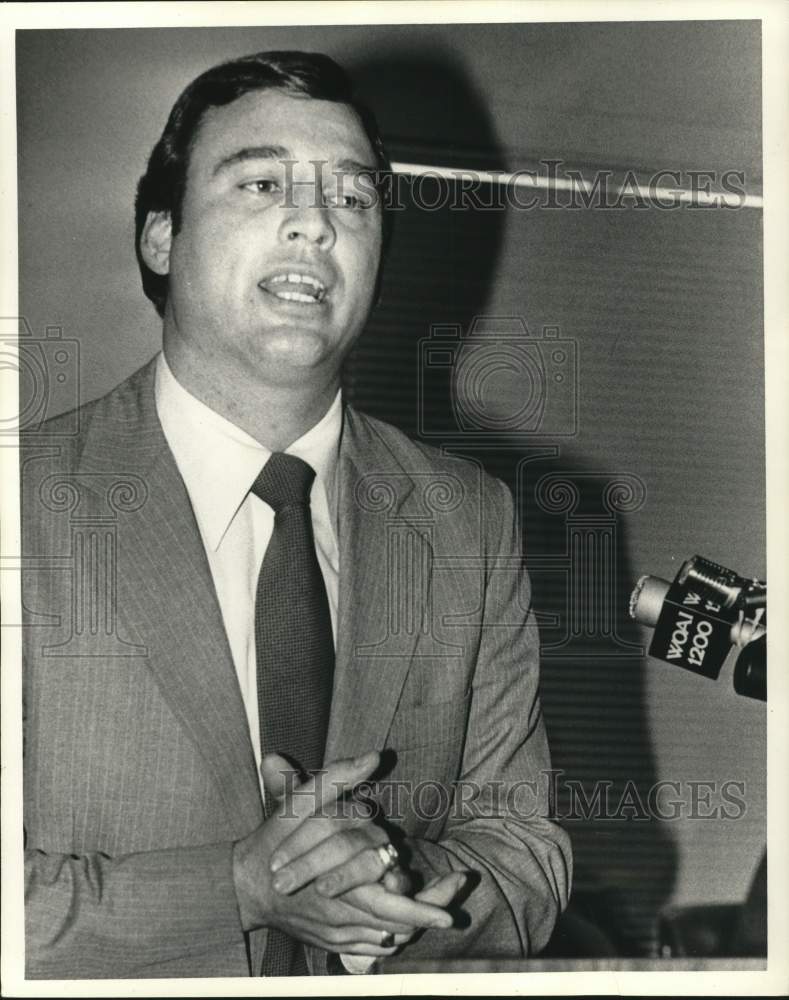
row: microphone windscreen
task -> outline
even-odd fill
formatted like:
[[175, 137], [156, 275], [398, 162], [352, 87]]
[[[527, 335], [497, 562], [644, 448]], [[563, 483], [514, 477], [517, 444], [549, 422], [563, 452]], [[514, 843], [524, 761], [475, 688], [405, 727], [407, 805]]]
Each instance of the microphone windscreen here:
[[654, 576], [644, 575], [638, 581], [631, 595], [629, 606], [629, 612], [632, 618], [641, 624], [654, 628], [658, 619], [667, 593], [670, 585], [666, 580]]

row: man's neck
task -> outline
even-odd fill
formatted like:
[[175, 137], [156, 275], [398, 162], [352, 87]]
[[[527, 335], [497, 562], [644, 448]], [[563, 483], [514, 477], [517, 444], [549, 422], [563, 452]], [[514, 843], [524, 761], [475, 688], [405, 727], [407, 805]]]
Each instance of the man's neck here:
[[253, 437], [271, 451], [283, 451], [319, 422], [329, 409], [339, 387], [339, 378], [328, 380], [324, 386], [305, 378], [301, 384], [293, 386], [272, 385], [245, 374], [234, 373], [232, 379], [213, 369], [207, 379], [205, 366], [190, 364], [188, 357], [170, 349], [165, 349], [165, 357], [174, 376], [183, 387], [202, 402]]

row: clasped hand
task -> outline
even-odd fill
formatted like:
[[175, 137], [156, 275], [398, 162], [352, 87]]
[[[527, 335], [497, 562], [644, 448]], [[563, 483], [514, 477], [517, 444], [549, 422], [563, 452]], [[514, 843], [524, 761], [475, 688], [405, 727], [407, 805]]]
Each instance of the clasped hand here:
[[[462, 887], [465, 876], [454, 872], [432, 882], [413, 898], [409, 898], [410, 880], [399, 868], [385, 874], [377, 848], [388, 841], [387, 833], [373, 823], [364, 809], [343, 799], [345, 793], [371, 776], [378, 764], [378, 754], [372, 752], [354, 760], [333, 761], [320, 776], [288, 790], [284, 776], [290, 766], [278, 755], [267, 755], [260, 766], [266, 790], [276, 804], [270, 816], [249, 836], [236, 843], [234, 853], [234, 875], [243, 927], [248, 930], [261, 926], [277, 927], [299, 940], [330, 951], [378, 957], [390, 955], [422, 928], [450, 928], [452, 919], [445, 909]], [[390, 935], [388, 948], [381, 944]]]

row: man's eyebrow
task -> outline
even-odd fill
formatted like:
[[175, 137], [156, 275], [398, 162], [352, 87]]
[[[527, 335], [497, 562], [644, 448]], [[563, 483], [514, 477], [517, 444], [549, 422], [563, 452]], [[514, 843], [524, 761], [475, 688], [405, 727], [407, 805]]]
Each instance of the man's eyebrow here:
[[281, 160], [289, 158], [289, 151], [283, 147], [266, 145], [242, 148], [223, 158], [215, 167], [213, 171], [214, 176], [222, 170], [241, 162], [252, 160]]
[[354, 159], [344, 158], [337, 163], [336, 168], [337, 172], [358, 173], [375, 173], [378, 169], [377, 165], [372, 165], [368, 163], [363, 163]]

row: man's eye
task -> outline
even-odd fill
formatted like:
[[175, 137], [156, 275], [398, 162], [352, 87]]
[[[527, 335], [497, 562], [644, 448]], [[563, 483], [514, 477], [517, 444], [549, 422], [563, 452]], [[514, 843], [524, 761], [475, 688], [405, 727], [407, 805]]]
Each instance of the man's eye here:
[[243, 189], [249, 191], [254, 194], [270, 194], [279, 191], [279, 186], [276, 181], [269, 179], [257, 179], [241, 185]]
[[328, 204], [332, 207], [359, 210], [370, 207], [368, 200], [358, 195], [347, 193], [342, 193], [327, 198]]

